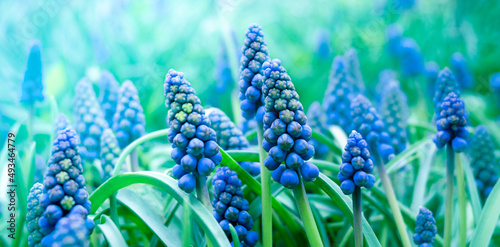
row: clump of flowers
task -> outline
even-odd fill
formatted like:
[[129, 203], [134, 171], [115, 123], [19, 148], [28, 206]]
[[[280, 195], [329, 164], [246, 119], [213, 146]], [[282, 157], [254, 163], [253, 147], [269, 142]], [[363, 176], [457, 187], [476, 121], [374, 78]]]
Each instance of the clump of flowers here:
[[407, 140], [406, 127], [409, 113], [408, 110], [407, 98], [405, 94], [401, 89], [398, 82], [393, 80], [386, 85], [384, 92], [381, 97], [379, 108], [380, 115], [384, 122], [384, 131], [389, 134], [389, 139], [388, 143], [394, 148], [395, 154], [398, 154], [405, 150]]
[[403, 38], [400, 44], [401, 48], [400, 49], [400, 57], [399, 57], [402, 74], [407, 77], [416, 76], [424, 72], [424, 58], [420, 50], [420, 48], [414, 39], [408, 38]]
[[471, 167], [472, 167], [477, 187], [483, 200], [487, 198], [496, 183], [498, 179], [498, 161], [496, 158], [494, 153], [495, 147], [492, 137], [487, 129], [483, 126], [477, 126], [471, 139], [470, 144], [469, 156], [471, 157]]
[[457, 82], [453, 73], [449, 68], [445, 67], [444, 69], [439, 72], [435, 85], [434, 96], [433, 101], [435, 109], [435, 115], [439, 115], [442, 109], [441, 105], [445, 98], [448, 94], [453, 92], [455, 95], [460, 96]]
[[51, 157], [48, 162], [48, 169], [44, 177], [44, 184], [43, 193], [39, 200], [43, 213], [39, 220], [40, 231], [44, 237], [42, 240], [42, 246], [46, 238], [53, 239], [53, 236], [49, 236], [54, 230], [58, 221], [67, 216], [72, 215], [77, 215], [84, 219], [86, 228], [91, 232], [94, 226], [94, 222], [87, 217], [91, 207], [84, 177], [82, 164], [78, 149], [79, 140], [75, 131], [69, 128], [59, 132], [59, 133], [53, 144]]
[[173, 176], [179, 180], [178, 184], [181, 189], [189, 193], [195, 189], [196, 185], [196, 180], [195, 176], [208, 176], [222, 160], [222, 156], [219, 151], [219, 145], [217, 144], [216, 133], [210, 126], [210, 120], [206, 115], [200, 101], [190, 83], [184, 78], [184, 74], [171, 69], [166, 76], [164, 86], [166, 100], [165, 105], [170, 108], [168, 114], [169, 128], [168, 137], [172, 145], [171, 157], [176, 163], [172, 171]]
[[358, 55], [355, 49], [351, 48], [345, 52], [344, 57], [347, 67], [346, 66], [347, 70], [349, 76], [353, 79], [353, 84], [352, 84], [354, 92], [363, 92], [365, 88], [360, 68], [360, 64], [359, 60]]
[[256, 245], [259, 237], [257, 233], [251, 230], [254, 222], [251, 216], [248, 212], [249, 206], [249, 202], [244, 198], [244, 194], [242, 188], [242, 182], [234, 171], [230, 170], [229, 167], [218, 167], [216, 173], [212, 180], [212, 184], [214, 189], [214, 198], [212, 202], [213, 210], [213, 215], [231, 242], [233, 241], [230, 231], [229, 224], [233, 225], [237, 233], [239, 239], [242, 245], [251, 247]]
[[436, 222], [431, 211], [424, 207], [420, 207], [417, 217], [416, 221], [415, 234], [413, 235], [413, 239], [415, 244], [421, 247], [430, 247], [434, 242], [434, 238], [437, 232]]
[[26, 216], [26, 219], [28, 223], [28, 232], [29, 230], [28, 245], [31, 247], [39, 245], [40, 242], [43, 236], [41, 232], [40, 233], [39, 219], [43, 213], [41, 206], [39, 201], [42, 194], [43, 189], [43, 185], [39, 183], [35, 183], [30, 190], [27, 200], [27, 208], [28, 212]]
[[325, 60], [329, 58], [331, 53], [330, 42], [331, 42], [330, 33], [327, 29], [322, 28], [317, 30], [314, 33], [314, 43], [316, 55], [321, 59]]
[[437, 117], [436, 124], [438, 132], [436, 134], [432, 139], [438, 148], [443, 148], [446, 144], [451, 143], [454, 151], [458, 153], [464, 151], [467, 147], [467, 140], [469, 132], [466, 126], [467, 122], [467, 114], [465, 108], [465, 103], [453, 92], [448, 94], [448, 95], [440, 105], [441, 111]]
[[234, 81], [232, 76], [228, 52], [226, 46], [226, 45], [223, 41], [220, 46], [215, 64], [216, 65], [215, 69], [214, 78], [216, 82], [215, 87], [215, 92], [220, 93], [231, 91], [233, 87]]
[[55, 130], [54, 131], [55, 135], [57, 135], [59, 131], [63, 130], [67, 128], [71, 128], [71, 124], [69, 120], [64, 113], [59, 113], [54, 122], [54, 126]]
[[29, 54], [26, 68], [22, 85], [22, 92], [20, 101], [29, 105], [33, 105], [36, 101], [40, 102], [44, 100], [43, 90], [42, 75], [41, 49], [40, 42], [36, 41], [31, 46]]
[[100, 147], [100, 138], [104, 129], [108, 127], [108, 124], [104, 118], [104, 114], [97, 99], [91, 83], [87, 78], [82, 78], [77, 84], [75, 88], [75, 94], [73, 108], [73, 114], [75, 129], [79, 136], [82, 143], [80, 152], [83, 159], [92, 162], [99, 157]]
[[262, 88], [264, 99], [264, 105], [265, 113], [263, 119], [264, 134], [263, 147], [269, 154], [264, 163], [269, 170], [273, 171], [272, 175], [273, 179], [288, 188], [295, 188], [299, 183], [299, 175], [301, 175], [305, 181], [314, 181], [319, 174], [318, 168], [312, 163], [307, 161], [314, 155], [314, 148], [309, 142], [312, 134], [312, 130], [307, 123], [307, 119], [298, 95], [292, 82], [284, 67], [281, 66], [281, 60], [275, 59], [270, 62], [265, 62], [263, 66], [265, 79]]
[[58, 221], [54, 231], [52, 234], [44, 238], [42, 242], [42, 247], [89, 247], [89, 241], [87, 236], [89, 235], [89, 231], [86, 226], [86, 222], [82, 216], [78, 214], [72, 214], [62, 218]]
[[100, 152], [101, 165], [103, 172], [103, 181], [105, 181], [111, 177], [116, 163], [121, 152], [118, 142], [115, 135], [111, 129], [107, 128], [104, 131], [101, 137], [101, 154]]
[[113, 120], [113, 130], [115, 133], [121, 148], [123, 148], [135, 140], [141, 137], [145, 132], [145, 118], [142, 107], [139, 100], [138, 92], [133, 83], [129, 79], [121, 85], [119, 92], [118, 102]]
[[[236, 126], [222, 111], [216, 108], [210, 108], [208, 114], [212, 127], [217, 134], [217, 141], [221, 148], [225, 150], [242, 150], [249, 149], [250, 145], [248, 141], [241, 131]], [[256, 162], [242, 161], [244, 162], [240, 162], [240, 166], [242, 167], [253, 176], [259, 175], [260, 171], [260, 164]]]
[[252, 24], [248, 28], [242, 51], [242, 55], [240, 61], [240, 78], [238, 83], [240, 88], [239, 99], [242, 101], [240, 105], [243, 112], [243, 117], [247, 119], [253, 118], [256, 114], [258, 109], [263, 103], [263, 101], [261, 89], [263, 81], [262, 67], [263, 63], [270, 60], [267, 45], [264, 39], [264, 35], [261, 27], [256, 24]]
[[[316, 101], [311, 104], [308, 109], [307, 114], [308, 123], [310, 124], [311, 128], [319, 132], [323, 132], [323, 134], [326, 134], [325, 131], [327, 128], [325, 121], [323, 112], [320, 103]], [[324, 144], [313, 138], [308, 143], [315, 147], [315, 151], [314, 158], [319, 159], [325, 159], [328, 154], [329, 150], [328, 145]]]
[[450, 58], [450, 66], [452, 70], [456, 77], [457, 81], [461, 88], [470, 88], [472, 85], [474, 79], [472, 74], [467, 64], [466, 60], [462, 54], [458, 52], [455, 52]]
[[118, 94], [120, 87], [118, 82], [113, 75], [108, 71], [103, 71], [100, 76], [99, 83], [99, 100], [106, 120], [109, 126], [113, 126], [113, 117], [115, 113], [118, 101]]
[[402, 27], [397, 24], [391, 24], [386, 27], [386, 37], [387, 41], [386, 48], [390, 56], [397, 57], [400, 55], [400, 45], [402, 37]]
[[340, 187], [345, 195], [349, 195], [353, 193], [356, 186], [369, 189], [374, 185], [375, 177], [371, 174], [374, 168], [374, 164], [370, 157], [370, 153], [368, 148], [368, 144], [363, 138], [361, 134], [353, 130], [349, 136], [349, 137], [342, 156], [342, 161], [343, 163], [340, 167], [340, 171], [338, 175], [339, 180], [341, 183]]

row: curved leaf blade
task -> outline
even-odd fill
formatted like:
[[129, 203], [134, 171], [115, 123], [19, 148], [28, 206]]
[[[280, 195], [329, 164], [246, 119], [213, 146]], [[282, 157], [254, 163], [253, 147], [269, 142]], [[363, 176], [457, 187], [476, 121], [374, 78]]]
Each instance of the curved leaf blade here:
[[500, 215], [500, 182], [497, 181], [496, 185], [494, 187], [488, 197], [484, 205], [484, 207], [479, 219], [479, 221], [472, 237], [470, 246], [489, 246], [490, 242], [498, 220]]
[[123, 247], [128, 246], [126, 242], [121, 234], [119, 230], [110, 218], [106, 215], [102, 215], [100, 219], [100, 224], [97, 225], [99, 228], [103, 233], [108, 243], [111, 247]]

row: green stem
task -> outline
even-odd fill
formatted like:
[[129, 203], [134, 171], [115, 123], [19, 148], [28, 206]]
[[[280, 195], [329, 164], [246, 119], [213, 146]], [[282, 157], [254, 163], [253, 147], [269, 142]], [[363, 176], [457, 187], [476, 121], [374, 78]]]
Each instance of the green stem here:
[[27, 125], [28, 135], [28, 143], [31, 143], [34, 139], [33, 122], [34, 122], [35, 114], [35, 109], [33, 104], [30, 104], [29, 107], [29, 112]]
[[257, 131], [258, 143], [260, 166], [261, 173], [262, 195], [261, 194], [262, 202], [262, 243], [264, 247], [272, 247], [272, 210], [271, 187], [271, 172], [266, 168], [264, 164], [264, 160], [266, 157], [266, 153], [262, 146], [263, 140], [263, 128], [259, 124]]
[[138, 157], [136, 148], [130, 153], [131, 169], [132, 172], [136, 172], [140, 170], [139, 165]]
[[182, 229], [183, 229], [182, 238], [183, 242], [183, 246], [188, 247], [192, 246], [192, 232], [191, 217], [191, 213], [189, 203], [189, 197], [184, 198], [184, 207]]
[[117, 207], [117, 198], [116, 200], [117, 193], [113, 193], [113, 195], [109, 198], [110, 202], [110, 216], [113, 222], [114, 222], [118, 229], [120, 229], [118, 216]]
[[467, 225], [466, 202], [466, 195], [465, 188], [464, 171], [463, 166], [460, 158], [460, 154], [458, 152], [455, 156], [456, 162], [456, 168], [457, 184], [459, 208], [459, 246], [461, 247], [465, 247], [467, 240], [466, 241], [467, 234], [466, 223]]
[[453, 193], [454, 189], [454, 152], [452, 148], [451, 143], [449, 143], [446, 149], [447, 153], [446, 174], [446, 188], [445, 211], [445, 218], [444, 241], [444, 247], [451, 247], [451, 239], [453, 219], [452, 220], [453, 214], [453, 201], [454, 197]]
[[353, 195], [353, 206], [354, 228], [354, 232], [355, 246], [358, 247], [362, 247], [363, 245], [362, 221], [361, 199], [361, 191], [360, 187], [356, 186]]
[[310, 245], [316, 247], [323, 247], [323, 245], [320, 234], [314, 219], [307, 197], [307, 196], [302, 179], [299, 178], [299, 185], [294, 188], [293, 191], [296, 204], [306, 232]]
[[212, 209], [212, 208], [209, 194], [206, 182], [208, 177], [199, 175], [196, 171], [194, 173], [196, 180], [196, 191], [197, 197], [202, 203], [211, 213]]
[[377, 148], [372, 148], [372, 152], [375, 158], [376, 162], [376, 166], [387, 198], [392, 212], [393, 214], [397, 229], [401, 239], [403, 246], [410, 247], [411, 245], [406, 229], [406, 226], [403, 219], [400, 208], [393, 189], [392, 185], [385, 169], [385, 166], [378, 152]]

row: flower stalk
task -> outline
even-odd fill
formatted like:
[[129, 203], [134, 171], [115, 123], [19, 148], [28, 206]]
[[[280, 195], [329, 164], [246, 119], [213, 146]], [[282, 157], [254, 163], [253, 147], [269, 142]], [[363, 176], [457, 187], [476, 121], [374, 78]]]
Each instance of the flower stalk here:
[[262, 243], [264, 247], [272, 246], [272, 207], [271, 184], [271, 172], [265, 167], [264, 160], [267, 156], [265, 151], [262, 147], [263, 137], [263, 129], [260, 125], [257, 130], [258, 144], [260, 165], [261, 175], [261, 180], [262, 188], [261, 186], [262, 194], [261, 196], [262, 200]]
[[313, 216], [307, 197], [307, 196], [302, 179], [299, 179], [299, 184], [293, 190], [295, 201], [301, 218], [303, 222], [307, 237], [311, 246], [320, 247], [324, 246], [322, 242], [321, 237]]

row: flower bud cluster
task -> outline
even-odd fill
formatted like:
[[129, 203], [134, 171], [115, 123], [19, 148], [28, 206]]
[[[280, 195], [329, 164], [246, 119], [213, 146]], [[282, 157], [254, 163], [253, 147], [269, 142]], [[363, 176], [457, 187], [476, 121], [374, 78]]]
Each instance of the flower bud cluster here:
[[434, 242], [434, 238], [437, 232], [436, 222], [431, 211], [424, 207], [420, 207], [419, 213], [416, 220], [415, 234], [413, 236], [414, 243], [420, 247], [431, 247]]
[[439, 149], [443, 147], [450, 142], [454, 151], [458, 153], [462, 152], [468, 147], [467, 141], [469, 134], [466, 124], [467, 124], [467, 114], [465, 108], [465, 103], [453, 92], [448, 94], [448, 95], [441, 104], [441, 111], [436, 120], [437, 132], [433, 139], [434, 142]]
[[469, 156], [471, 157], [471, 162], [470, 164], [473, 170], [474, 175], [477, 187], [483, 200], [487, 198], [496, 183], [498, 179], [498, 161], [494, 153], [495, 147], [492, 137], [488, 130], [483, 126], [477, 126], [471, 139], [470, 144]]
[[118, 94], [120, 87], [118, 82], [113, 75], [108, 71], [102, 71], [99, 81], [99, 100], [107, 122], [109, 126], [113, 126], [113, 117], [115, 113], [117, 105], [118, 99]]

